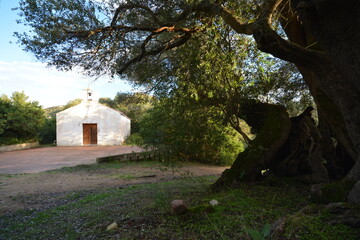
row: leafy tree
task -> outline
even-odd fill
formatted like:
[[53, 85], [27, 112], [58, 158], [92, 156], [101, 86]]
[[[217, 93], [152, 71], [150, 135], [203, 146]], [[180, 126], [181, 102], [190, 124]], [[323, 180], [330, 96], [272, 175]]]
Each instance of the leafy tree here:
[[99, 99], [99, 102], [122, 112], [131, 119], [131, 130], [132, 134], [139, 132], [139, 122], [141, 118], [145, 113], [148, 109], [152, 107], [152, 98], [149, 94], [139, 92], [135, 93], [122, 93], [118, 92], [113, 100], [109, 98], [103, 98]]
[[39, 132], [40, 143], [43, 144], [54, 144], [54, 143], [56, 139], [56, 118], [57, 117], [54, 116], [46, 118], [42, 127]]
[[29, 101], [27, 97], [24, 92], [14, 92], [10, 98], [5, 95], [2, 96], [0, 100], [1, 118], [0, 124], [1, 124], [0, 136], [5, 139], [19, 139], [15, 141], [25, 141], [29, 140], [36, 139], [38, 132], [42, 125], [45, 119], [43, 110], [39, 103], [35, 101]]
[[[37, 58], [61, 69], [70, 69], [74, 66], [82, 66], [85, 72], [96, 75], [107, 73], [120, 75], [125, 73], [135, 81], [139, 82], [146, 77], [153, 87], [161, 79], [163, 87], [178, 85], [171, 72], [179, 65], [175, 64], [177, 49], [186, 49], [195, 41], [200, 41], [202, 47], [210, 42], [198, 37], [218, 29], [217, 37], [228, 37], [245, 46], [242, 36], [252, 37], [260, 50], [288, 62], [294, 63], [303, 77], [318, 110], [319, 128], [313, 128], [312, 137], [303, 137], [304, 142], [311, 139], [314, 146], [323, 145], [306, 158], [311, 163], [322, 151], [327, 157], [335, 155], [331, 138], [336, 139], [338, 144], [346, 150], [347, 157], [339, 158], [337, 164], [342, 164], [349, 157], [353, 163], [350, 171], [343, 169], [347, 178], [360, 180], [360, 107], [360, 89], [359, 85], [360, 71], [360, 50], [359, 41], [360, 3], [355, 0], [338, 1], [334, 0], [269, 0], [265, 1], [253, 0], [248, 1], [186, 0], [130, 0], [120, 3], [114, 0], [104, 2], [79, 0], [48, 1], [22, 0], [20, 6], [24, 23], [29, 24], [35, 31], [31, 34], [17, 34], [25, 49], [34, 53]], [[251, 101], [240, 102], [242, 110], [237, 108], [238, 114], [248, 114], [248, 118], [260, 117], [247, 110], [254, 108], [267, 112], [272, 110], [284, 117], [284, 126], [291, 126], [283, 129], [284, 135], [266, 151], [267, 160], [265, 164], [270, 164], [292, 133], [291, 125], [301, 128], [311, 127], [309, 111], [305, 111], [300, 118], [293, 118], [290, 125], [282, 109], [270, 105], [258, 104]], [[265, 124], [269, 118], [262, 117], [260, 121], [251, 121], [255, 126], [259, 122]], [[242, 56], [243, 50], [235, 49], [233, 57]], [[225, 72], [240, 71], [240, 67], [236, 66], [232, 69], [226, 68]], [[151, 71], [135, 71], [140, 68], [147, 69], [146, 66], [153, 66]], [[310, 169], [321, 174], [322, 168], [318, 167]], [[234, 166], [234, 176], [242, 172]], [[229, 106], [238, 105], [239, 100], [232, 102]], [[189, 53], [193, 50], [190, 46]]]
[[114, 100], [110, 98], [100, 98], [99, 101], [99, 103], [103, 104], [114, 109], [116, 108], [116, 104]]
[[7, 116], [11, 110], [11, 101], [6, 95], [2, 95], [0, 99], [0, 135], [3, 135], [5, 132], [7, 128]]
[[244, 149], [244, 146], [240, 135], [232, 128], [228, 125], [223, 123], [223, 117], [221, 111], [214, 107], [209, 106], [205, 107], [200, 107], [185, 101], [180, 101], [183, 99], [167, 98], [156, 102], [154, 107], [148, 111], [140, 121], [140, 132], [145, 144], [151, 147], [155, 146], [158, 149], [165, 149], [172, 159], [183, 161], [197, 161], [211, 164], [226, 165], [230, 165], [235, 159], [236, 155]]

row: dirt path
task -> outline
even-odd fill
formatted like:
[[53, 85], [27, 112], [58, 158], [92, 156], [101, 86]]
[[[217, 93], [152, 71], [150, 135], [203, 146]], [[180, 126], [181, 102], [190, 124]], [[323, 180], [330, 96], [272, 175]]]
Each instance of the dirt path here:
[[81, 164], [93, 164], [96, 162], [96, 158], [101, 157], [127, 153], [144, 151], [141, 148], [133, 146], [91, 146], [87, 147], [47, 147], [24, 150], [19, 151], [5, 152], [0, 153], [0, 174], [34, 173], [41, 172], [68, 166], [73, 166]]
[[163, 166], [155, 162], [129, 162], [116, 165], [95, 165], [78, 167], [62, 170], [30, 174], [0, 175], [0, 214], [10, 213], [20, 209], [36, 209], [51, 206], [60, 201], [67, 199], [69, 195], [79, 191], [92, 191], [114, 187], [124, 186], [132, 184], [166, 181], [182, 176], [219, 175], [226, 168], [195, 164], [188, 164], [180, 168], [165, 169]]

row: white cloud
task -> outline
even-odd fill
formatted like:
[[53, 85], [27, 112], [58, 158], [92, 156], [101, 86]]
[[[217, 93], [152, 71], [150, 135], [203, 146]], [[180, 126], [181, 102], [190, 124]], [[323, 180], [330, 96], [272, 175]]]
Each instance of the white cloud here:
[[72, 99], [81, 98], [83, 89], [90, 88], [98, 92], [99, 97], [108, 97], [113, 98], [117, 92], [131, 91], [130, 85], [120, 80], [115, 79], [112, 83], [109, 83], [108, 79], [102, 78], [95, 81], [75, 72], [63, 72], [48, 68], [43, 63], [29, 62], [6, 62], [0, 61], [0, 95], [5, 94], [9, 96], [15, 91], [24, 91], [27, 96], [29, 96], [31, 101], [39, 101], [42, 106], [47, 107], [65, 104]]

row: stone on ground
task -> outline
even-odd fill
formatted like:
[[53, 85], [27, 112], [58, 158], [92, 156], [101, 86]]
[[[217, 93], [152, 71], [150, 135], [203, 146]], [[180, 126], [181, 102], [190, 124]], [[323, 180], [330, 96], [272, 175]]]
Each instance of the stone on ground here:
[[214, 199], [212, 200], [208, 203], [212, 206], [216, 206], [220, 203], [216, 200]]
[[114, 230], [118, 228], [118, 226], [116, 222], [114, 222], [108, 226], [106, 230], [109, 231]]
[[184, 201], [185, 200], [173, 200], [171, 203], [171, 207], [173, 212], [177, 215], [180, 215], [186, 213], [188, 210], [188, 208]]

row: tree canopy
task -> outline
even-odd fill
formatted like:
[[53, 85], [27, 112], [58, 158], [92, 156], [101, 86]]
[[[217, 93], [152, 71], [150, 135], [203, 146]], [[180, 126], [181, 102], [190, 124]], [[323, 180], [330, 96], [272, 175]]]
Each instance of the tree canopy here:
[[[288, 61], [300, 64], [304, 66], [313, 65], [324, 58], [324, 52], [310, 46], [304, 48], [283, 38], [280, 31], [276, 31], [279, 19], [287, 17], [282, 11], [289, 6], [290, 2], [281, 0], [261, 1], [226, 1], [196, 0], [175, 0], [171, 1], [159, 0], [146, 1], [142, 0], [121, 1], [111, 0], [103, 2], [88, 0], [37, 1], [33, 0], [22, 0], [20, 6], [22, 20], [19, 21], [33, 28], [33, 32], [27, 33], [16, 33], [25, 49], [34, 53], [37, 58], [61, 69], [69, 69], [75, 66], [81, 66], [84, 70], [94, 74], [106, 73], [121, 74], [134, 64], [141, 61], [154, 62], [160, 61], [164, 64], [168, 64], [166, 50], [174, 49], [185, 44], [195, 37], [219, 27], [219, 31], [234, 39], [238, 38], [239, 34], [252, 35], [255, 39], [260, 49]], [[220, 20], [225, 23], [225, 27], [218, 24]]]
[[24, 92], [14, 92], [11, 97], [4, 95], [0, 96], [0, 136], [2, 140], [2, 144], [13, 144], [24, 141], [30, 140], [34, 140], [38, 137], [38, 132], [45, 120], [44, 112], [42, 108], [37, 101], [29, 101]]

